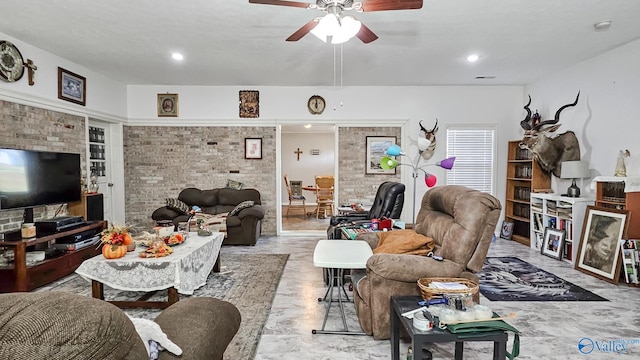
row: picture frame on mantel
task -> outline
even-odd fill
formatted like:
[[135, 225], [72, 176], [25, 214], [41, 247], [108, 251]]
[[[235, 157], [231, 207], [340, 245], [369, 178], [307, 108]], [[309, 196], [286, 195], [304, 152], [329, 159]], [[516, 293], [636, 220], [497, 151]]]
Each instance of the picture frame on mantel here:
[[178, 117], [178, 93], [165, 93], [163, 94], [157, 94], [157, 117]]
[[86, 107], [86, 78], [58, 66], [58, 98], [67, 101], [81, 105]]
[[388, 170], [383, 169], [380, 163], [382, 158], [386, 155], [386, 150], [391, 146], [396, 144], [396, 136], [367, 136], [366, 139], [365, 168], [365, 174], [371, 174], [378, 175], [382, 174], [393, 175], [397, 174], [395, 168]]
[[620, 246], [627, 234], [629, 211], [592, 206], [587, 206], [577, 257], [575, 263], [575, 269], [603, 280], [615, 284], [618, 282], [620, 273], [622, 260]]

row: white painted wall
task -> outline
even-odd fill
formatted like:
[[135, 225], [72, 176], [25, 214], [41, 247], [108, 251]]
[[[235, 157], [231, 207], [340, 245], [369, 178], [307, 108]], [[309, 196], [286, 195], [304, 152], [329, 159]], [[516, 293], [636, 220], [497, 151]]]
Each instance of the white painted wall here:
[[[628, 149], [631, 153], [627, 170], [628, 176], [640, 176], [640, 153], [638, 107], [640, 96], [640, 39], [551, 75], [526, 87], [524, 92], [532, 95], [532, 110], [538, 109], [543, 118], [552, 118], [559, 107], [574, 100], [577, 92], [581, 92], [579, 103], [575, 108], [563, 111], [560, 122], [562, 126], [558, 132], [573, 130], [580, 141], [582, 159], [589, 162], [592, 178], [598, 175], [613, 176], [619, 150]], [[570, 185], [570, 181], [554, 179], [554, 190], [561, 193]], [[583, 193], [589, 189], [589, 179], [584, 179]]]
[[[334, 134], [330, 133], [308, 134], [283, 133], [281, 149], [282, 157], [282, 175], [288, 175], [290, 180], [301, 180], [303, 185], [315, 185], [315, 175], [334, 175], [334, 169], [335, 158], [334, 149]], [[302, 191], [308, 203], [315, 203], [315, 194], [308, 191]], [[283, 204], [288, 204], [288, 194], [283, 180], [282, 199]], [[297, 156], [294, 152], [299, 148], [303, 152], [300, 156], [300, 161], [297, 160]], [[319, 149], [319, 155], [311, 155], [311, 149]]]
[[[0, 39], [10, 41], [17, 46], [25, 60], [32, 59], [37, 67], [34, 86], [28, 86], [28, 77], [26, 69], [24, 76], [18, 81], [11, 84], [0, 80], [0, 94], [13, 101], [28, 100], [35, 104], [41, 104], [53, 109], [65, 112], [82, 113], [108, 120], [123, 120], [127, 116], [126, 100], [126, 85], [112, 80], [85, 67], [81, 66], [0, 32]], [[78, 105], [58, 98], [58, 66], [86, 78], [87, 89], [86, 94], [86, 106]]]

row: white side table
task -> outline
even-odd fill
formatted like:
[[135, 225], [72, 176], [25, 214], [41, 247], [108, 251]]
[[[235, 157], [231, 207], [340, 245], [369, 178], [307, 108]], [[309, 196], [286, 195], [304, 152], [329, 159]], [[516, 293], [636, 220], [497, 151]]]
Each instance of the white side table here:
[[[312, 334], [364, 335], [364, 332], [353, 332], [348, 330], [344, 309], [342, 294], [344, 269], [362, 269], [366, 268], [366, 262], [373, 253], [371, 248], [367, 242], [358, 240], [320, 240], [316, 245], [313, 256], [313, 262], [314, 266], [328, 269], [329, 275], [329, 287], [327, 291], [329, 296], [327, 302], [325, 314], [321, 330], [312, 330]], [[337, 286], [338, 294], [337, 299], [343, 323], [344, 330], [338, 331], [325, 330], [326, 324], [333, 300], [333, 290]]]

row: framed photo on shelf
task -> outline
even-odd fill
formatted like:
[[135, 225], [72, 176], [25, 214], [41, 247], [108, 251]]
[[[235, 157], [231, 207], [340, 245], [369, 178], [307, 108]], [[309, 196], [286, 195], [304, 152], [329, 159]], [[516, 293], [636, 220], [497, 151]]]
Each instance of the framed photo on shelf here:
[[245, 138], [245, 159], [262, 159], [262, 138]]
[[396, 144], [396, 136], [367, 136], [366, 139], [365, 170], [365, 174], [389, 174], [394, 175], [397, 173], [395, 168], [388, 170], [383, 169], [380, 163], [382, 158], [386, 156], [385, 151], [392, 145]]
[[86, 78], [62, 68], [58, 67], [58, 98], [84, 106], [86, 105]]
[[621, 244], [626, 236], [628, 211], [608, 208], [603, 208], [592, 206], [588, 206], [586, 211], [585, 220], [579, 245], [577, 258], [575, 264], [575, 269], [614, 284], [618, 282], [620, 268], [621, 268]]
[[564, 247], [564, 242], [566, 234], [565, 230], [556, 229], [554, 228], [546, 227], [544, 231], [544, 235], [543, 242], [541, 248], [541, 254], [551, 257], [560, 261], [562, 254]]
[[163, 94], [157, 94], [157, 117], [178, 117], [178, 94], [173, 94], [165, 93]]
[[502, 222], [502, 225], [500, 234], [500, 238], [511, 240], [513, 233], [514, 223], [506, 220]]

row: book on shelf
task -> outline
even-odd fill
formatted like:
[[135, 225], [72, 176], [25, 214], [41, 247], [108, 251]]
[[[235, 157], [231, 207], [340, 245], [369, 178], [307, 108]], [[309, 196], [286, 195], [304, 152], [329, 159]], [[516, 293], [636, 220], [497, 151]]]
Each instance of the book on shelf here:
[[544, 230], [543, 223], [543, 217], [541, 213], [534, 213], [534, 218], [535, 220], [534, 225], [534, 229], [539, 231], [543, 231]]
[[572, 259], [572, 242], [564, 242], [563, 257], [563, 258], [568, 260], [571, 261]]

